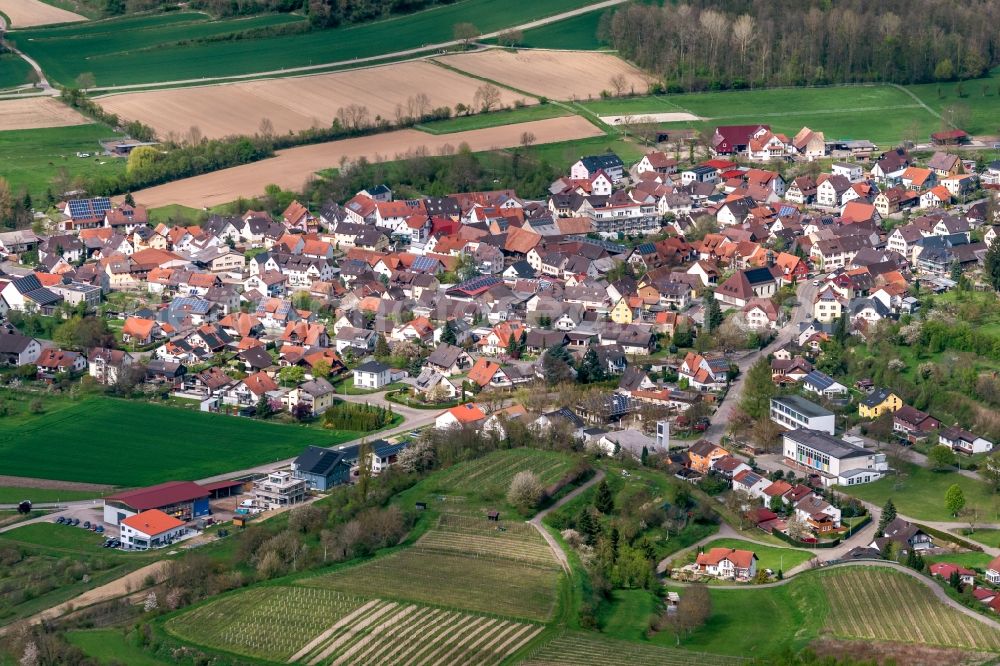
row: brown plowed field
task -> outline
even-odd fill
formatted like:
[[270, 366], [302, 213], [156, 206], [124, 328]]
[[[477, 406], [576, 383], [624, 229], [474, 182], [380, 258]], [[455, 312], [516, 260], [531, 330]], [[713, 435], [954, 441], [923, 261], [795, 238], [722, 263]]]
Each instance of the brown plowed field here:
[[557, 100], [598, 98], [602, 91], [616, 92], [610, 80], [617, 75], [623, 76], [625, 85], [621, 92], [643, 94], [647, 92], [650, 79], [636, 68], [614, 55], [606, 53], [579, 51], [520, 50], [515, 52], [497, 49], [437, 58], [443, 63], [462, 71], [507, 85], [513, 88]]
[[[371, 119], [379, 117], [396, 123], [398, 108], [403, 116], [417, 115], [407, 111], [420, 93], [426, 95], [430, 109], [446, 106], [452, 109], [459, 103], [471, 105], [482, 82], [425, 61], [411, 61], [382, 66], [313, 76], [249, 81], [231, 84], [116, 94], [98, 100], [105, 109], [129, 120], [138, 120], [154, 128], [161, 137], [186, 135], [192, 126], [198, 127], [204, 137], [213, 138], [236, 134], [251, 135], [260, 132], [262, 120], [269, 119], [277, 134], [331, 125], [339, 109], [355, 104], [367, 107]], [[501, 89], [501, 105], [511, 106], [524, 96]], [[525, 103], [534, 103], [534, 98], [526, 98]]]
[[305, 146], [279, 151], [274, 158], [177, 181], [136, 192], [134, 198], [150, 208], [176, 204], [199, 208], [212, 206], [232, 201], [241, 196], [250, 197], [261, 194], [266, 186], [273, 183], [285, 188], [297, 190], [317, 171], [337, 167], [343, 159], [354, 161], [363, 156], [372, 161], [393, 160], [424, 148], [431, 154], [438, 154], [466, 143], [473, 152], [519, 145], [522, 133], [530, 132], [536, 136], [536, 143], [551, 143], [602, 135], [599, 129], [581, 117], [572, 116], [441, 135], [431, 135], [414, 130], [403, 130], [363, 137]]
[[52, 97], [30, 97], [32, 98], [0, 100], [0, 131], [32, 129], [78, 125], [86, 124], [90, 121], [80, 114]]
[[88, 20], [84, 16], [35, 0], [0, 0], [0, 9], [11, 21], [11, 29], [43, 25], [81, 21]]

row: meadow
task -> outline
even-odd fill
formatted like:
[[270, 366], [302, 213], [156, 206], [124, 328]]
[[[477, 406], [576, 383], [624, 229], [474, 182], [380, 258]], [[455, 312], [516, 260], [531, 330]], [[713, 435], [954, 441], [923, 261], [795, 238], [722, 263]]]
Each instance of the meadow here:
[[0, 89], [13, 88], [28, 83], [28, 77], [31, 69], [27, 62], [20, 57], [12, 53], [0, 53]]
[[935, 472], [924, 467], [906, 463], [904, 477], [901, 482], [891, 475], [872, 483], [847, 487], [838, 487], [838, 490], [880, 506], [888, 499], [892, 499], [900, 514], [920, 520], [939, 521], [959, 521], [949, 513], [944, 504], [945, 493], [952, 484], [957, 484], [963, 491], [966, 501], [966, 508], [976, 507], [980, 513], [980, 520], [984, 522], [996, 522], [1000, 515], [1000, 501], [985, 483], [951, 472]]
[[41, 503], [73, 501], [99, 497], [100, 493], [96, 491], [72, 490], [53, 488], [41, 488], [14, 486], [0, 486], [0, 504], [16, 504], [26, 499], [36, 504]]
[[571, 112], [564, 107], [552, 104], [545, 104], [488, 113], [454, 117], [449, 119], [429, 122], [418, 125], [414, 128], [432, 134], [444, 134], [500, 126], [571, 115]]
[[[124, 172], [126, 160], [94, 156], [95, 151], [101, 150], [98, 140], [118, 136], [112, 129], [102, 124], [93, 124], [42, 129], [0, 131], [0, 155], [5, 156], [0, 162], [0, 176], [6, 179], [15, 193], [25, 188], [36, 200], [43, 197], [60, 170], [64, 168], [70, 183], [74, 178], [104, 175], [114, 175]], [[76, 152], [91, 153], [91, 158], [76, 158]]]
[[299, 584], [336, 590], [347, 594], [376, 596], [381, 598], [438, 605], [474, 612], [493, 613], [508, 617], [544, 622], [550, 618], [555, 607], [559, 570], [553, 566], [545, 567], [531, 566], [509, 559], [493, 557], [481, 559], [471, 555], [449, 554], [419, 548], [415, 548], [381, 557], [359, 565], [319, 576], [300, 580]]
[[89, 657], [95, 660], [103, 666], [109, 666], [113, 664], [126, 663], [130, 666], [168, 666], [168, 662], [157, 659], [139, 647], [128, 642], [123, 634], [122, 629], [98, 629], [74, 630], [66, 633], [66, 639], [73, 645], [79, 648]]
[[296, 455], [308, 444], [329, 446], [355, 438], [359, 434], [263, 422], [144, 403], [101, 398], [51, 404], [44, 413], [15, 420], [0, 420], [0, 456], [4, 461], [4, 472], [11, 475], [60, 480], [90, 482], [132, 487], [148, 485], [169, 480], [192, 480]]
[[940, 113], [946, 114], [946, 110], [954, 106], [960, 107], [962, 113], [968, 111], [968, 120], [960, 123], [961, 128], [972, 134], [1000, 135], [1000, 123], [998, 123], [998, 109], [1000, 109], [1000, 69], [996, 69], [986, 78], [960, 82], [925, 84], [907, 86], [907, 88], [929, 106]]
[[785, 572], [789, 571], [797, 566], [806, 562], [814, 557], [813, 553], [804, 550], [767, 546], [738, 539], [717, 539], [703, 546], [706, 553], [713, 548], [724, 548], [750, 550], [756, 553], [759, 559], [758, 566], [758, 571], [769, 569], [776, 572], [780, 569]]
[[86, 550], [98, 547], [106, 540], [104, 536], [78, 526], [70, 526], [57, 524], [49, 522], [40, 522], [22, 526], [4, 533], [2, 537], [20, 542], [64, 550]]
[[[613, 640], [594, 633], [568, 632], [557, 636], [529, 653], [521, 666], [685, 666], [692, 663], [693, 654], [689, 651], [658, 646], [640, 642]], [[703, 666], [724, 666], [744, 662], [740, 656], [722, 656], [704, 653], [697, 655], [697, 663]]]
[[[79, 27], [14, 32], [11, 36], [17, 45], [36, 58], [55, 81], [71, 84], [80, 73], [93, 72], [99, 86], [120, 85], [248, 74], [377, 56], [452, 40], [455, 23], [473, 22], [484, 34], [586, 5], [589, 0], [548, 0], [542, 3], [525, 0], [466, 0], [457, 3], [362, 25], [279, 36], [194, 43], [184, 42], [197, 37], [238, 33], [258, 24], [269, 25], [303, 19], [290, 15], [209, 21], [187, 12], [180, 21], [177, 14], [147, 18], [148, 23], [136, 23], [137, 19], [102, 21], [87, 28]], [[147, 46], [141, 49], [133, 48], [137, 37]], [[168, 24], [156, 22], [162, 17]]]
[[573, 465], [575, 459], [563, 453], [522, 448], [495, 452], [475, 460], [457, 464], [428, 480], [424, 487], [428, 490], [459, 494], [475, 494], [483, 498], [502, 498], [507, 491], [514, 476], [520, 471], [533, 471], [544, 487], [557, 481], [567, 473]]
[[583, 14], [555, 23], [531, 29], [525, 31], [520, 46], [534, 48], [588, 50], [595, 50], [605, 46], [597, 37], [598, 26], [602, 15], [605, 10], [600, 10]]

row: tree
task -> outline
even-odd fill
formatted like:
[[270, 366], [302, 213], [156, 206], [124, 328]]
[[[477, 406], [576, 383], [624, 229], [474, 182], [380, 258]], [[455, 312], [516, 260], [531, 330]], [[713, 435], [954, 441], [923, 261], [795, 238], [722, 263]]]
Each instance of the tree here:
[[797, 513], [793, 513], [789, 518], [786, 524], [786, 530], [788, 535], [792, 538], [798, 541], [802, 541], [805, 538], [811, 536], [811, 531], [808, 525], [799, 517]]
[[956, 457], [953, 451], [949, 447], [942, 445], [935, 445], [926, 456], [932, 470], [937, 471], [941, 471], [950, 469], [954, 467], [956, 463]]
[[715, 297], [714, 291], [709, 289], [705, 293], [704, 299], [705, 303], [705, 308], [704, 321], [706, 329], [710, 333], [716, 330], [723, 322], [724, 318], [719, 304]]
[[705, 624], [711, 614], [712, 604], [707, 586], [696, 582], [685, 589], [678, 603], [677, 614], [684, 632], [690, 634]]
[[328, 379], [332, 371], [331, 364], [324, 359], [321, 359], [313, 364], [311, 371], [312, 376], [317, 378]]
[[359, 499], [363, 502], [367, 500], [372, 472], [372, 448], [371, 443], [366, 440], [362, 440], [359, 450], [358, 466], [359, 468], [357, 485], [356, 487]]
[[136, 206], [135, 200], [131, 192], [127, 192], [124, 199], [124, 203], [130, 206]]
[[984, 258], [984, 263], [983, 274], [985, 279], [996, 291], [1000, 291], [1000, 242], [995, 241], [989, 248]]
[[620, 97], [625, 94], [627, 86], [627, 80], [623, 73], [619, 73], [612, 76], [609, 82], [615, 96]]
[[449, 319], [445, 324], [444, 328], [441, 335], [441, 342], [453, 345], [457, 345], [457, 336], [453, 320]]
[[744, 378], [744, 387], [740, 402], [740, 408], [754, 419], [760, 419], [767, 418], [770, 410], [770, 399], [777, 394], [777, 388], [772, 379], [770, 360], [765, 356], [761, 356], [751, 367]]
[[279, 379], [282, 384], [286, 386], [296, 386], [304, 381], [305, 373], [303, 368], [299, 366], [289, 366], [282, 368], [279, 372]]
[[888, 498], [883, 506], [876, 533], [877, 538], [884, 535], [884, 531], [886, 526], [896, 519], [897, 515], [897, 510], [891, 498]]
[[951, 515], [957, 517], [964, 507], [966, 502], [963, 491], [960, 486], [956, 484], [952, 484], [947, 490], [945, 496], [945, 507]]
[[262, 395], [257, 403], [255, 412], [257, 417], [264, 419], [268, 418], [273, 413], [273, 409], [271, 405], [270, 400], [266, 395]]
[[527, 511], [536, 508], [541, 499], [544, 492], [541, 483], [535, 473], [529, 470], [523, 470], [515, 475], [508, 490], [507, 499], [510, 504], [523, 511]]
[[986, 458], [983, 465], [979, 468], [979, 473], [990, 485], [994, 492], [1000, 489], [1000, 449], [993, 452], [990, 456]]
[[478, 107], [483, 113], [487, 113], [499, 106], [501, 101], [501, 92], [494, 84], [486, 83], [478, 87], [474, 95], [474, 106]]
[[535, 134], [529, 131], [524, 131], [521, 135], [519, 142], [523, 148], [528, 148], [535, 143], [536, 139]]
[[643, 466], [647, 466], [649, 453], [647, 446], [644, 445], [642, 449], [640, 457], [640, 461]]
[[374, 356], [378, 359], [384, 359], [389, 357], [392, 353], [384, 335], [378, 333], [374, 351]]
[[135, 179], [144, 178], [161, 156], [161, 152], [152, 146], [138, 146], [131, 151], [127, 160], [126, 169], [126, 174]]
[[911, 546], [908, 551], [905, 565], [918, 571], [922, 571], [924, 568], [924, 562], [922, 557], [916, 549]]
[[610, 487], [606, 480], [602, 480], [599, 484], [595, 495], [594, 506], [599, 512], [605, 515], [612, 514], [614, 507], [614, 502]]
[[589, 347], [582, 360], [578, 369], [578, 381], [581, 383], [599, 382], [605, 379], [606, 373], [593, 346]]
[[96, 86], [96, 80], [94, 74], [91, 72], [83, 72], [77, 76], [75, 82], [78, 89], [84, 90], [92, 88]]
[[502, 32], [497, 36], [497, 40], [500, 45], [510, 48], [520, 44], [524, 38], [522, 30], [510, 29]]
[[461, 22], [453, 25], [453, 35], [455, 40], [462, 43], [463, 50], [468, 50], [471, 42], [481, 35], [481, 31], [473, 24], [468, 22]]
[[546, 382], [550, 385], [554, 385], [569, 381], [573, 376], [573, 371], [569, 359], [569, 355], [565, 348], [561, 346], [557, 346], [548, 349], [542, 357], [542, 372]]

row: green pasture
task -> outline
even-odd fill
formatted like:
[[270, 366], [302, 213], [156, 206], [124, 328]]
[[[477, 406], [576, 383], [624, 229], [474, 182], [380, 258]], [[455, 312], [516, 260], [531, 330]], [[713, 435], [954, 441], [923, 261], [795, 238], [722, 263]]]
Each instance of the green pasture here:
[[445, 134], [528, 122], [566, 116], [572, 114], [564, 107], [552, 104], [527, 106], [523, 108], [492, 112], [490, 113], [456, 117], [445, 120], [433, 121], [416, 126], [416, 129], [433, 134]]
[[28, 77], [31, 69], [27, 62], [18, 56], [12, 53], [0, 53], [0, 89], [13, 88], [28, 83]]

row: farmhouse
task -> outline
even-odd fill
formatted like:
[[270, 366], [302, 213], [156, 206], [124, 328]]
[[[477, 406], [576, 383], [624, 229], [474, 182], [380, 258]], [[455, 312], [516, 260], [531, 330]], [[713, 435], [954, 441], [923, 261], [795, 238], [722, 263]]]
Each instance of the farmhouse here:
[[156, 509], [151, 509], [123, 519], [120, 524], [120, 540], [124, 549], [133, 550], [146, 550], [166, 546], [182, 536], [188, 531], [185, 522]]
[[155, 509], [169, 516], [185, 522], [210, 513], [209, 501], [210, 491], [194, 482], [172, 481], [149, 487], [120, 492], [104, 498], [104, 522], [110, 525], [117, 525], [130, 516]]

